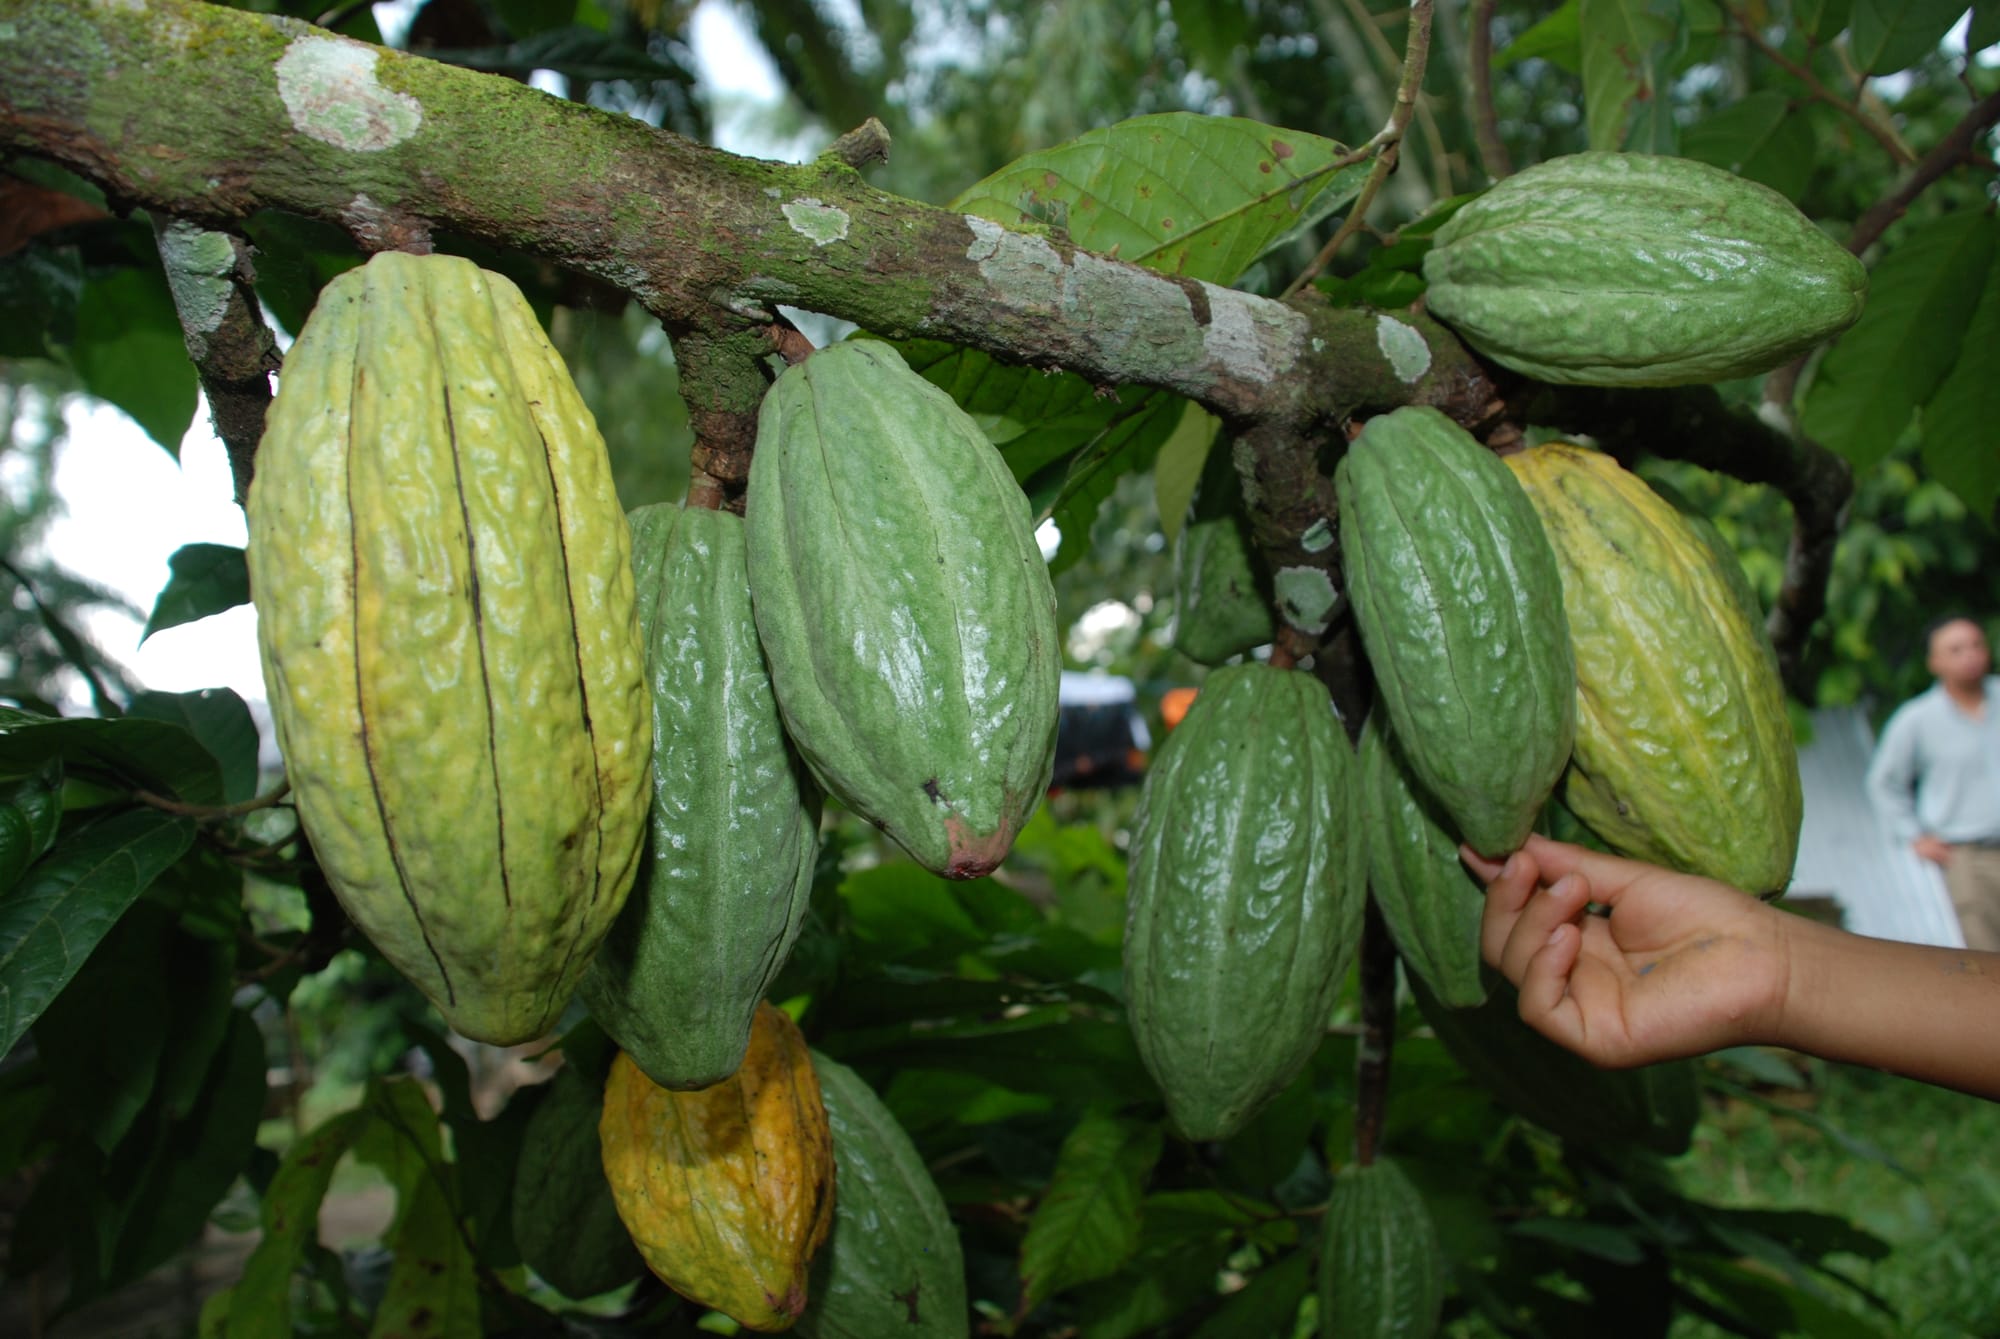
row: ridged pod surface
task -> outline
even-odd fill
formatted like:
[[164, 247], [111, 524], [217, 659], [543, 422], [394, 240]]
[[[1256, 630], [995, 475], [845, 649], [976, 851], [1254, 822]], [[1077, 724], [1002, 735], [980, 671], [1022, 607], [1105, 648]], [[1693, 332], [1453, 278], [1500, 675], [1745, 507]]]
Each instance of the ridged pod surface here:
[[1592, 1144], [1632, 1143], [1670, 1157], [1686, 1151], [1699, 1115], [1699, 1087], [1691, 1062], [1674, 1061], [1628, 1070], [1600, 1070], [1532, 1029], [1519, 1016], [1518, 994], [1505, 980], [1489, 970], [1487, 1002], [1474, 1008], [1454, 1009], [1444, 1005], [1418, 980], [1411, 982], [1413, 994], [1437, 1038], [1473, 1079], [1519, 1115], [1565, 1138]]
[[1131, 848], [1124, 960], [1128, 1015], [1142, 1058], [1166, 1097], [1169, 1113], [1186, 1138], [1226, 1139], [1288, 1083], [1317, 1047], [1361, 932], [1366, 858], [1351, 748], [1321, 684], [1309, 674], [1251, 662], [1210, 674], [1187, 715], [1161, 748], [1142, 789]]
[[1444, 1261], [1437, 1233], [1421, 1194], [1396, 1162], [1382, 1157], [1369, 1165], [1350, 1164], [1337, 1173], [1321, 1229], [1322, 1252], [1319, 1281], [1320, 1333], [1328, 1339], [1426, 1339], [1437, 1331], [1444, 1295]]
[[288, 357], [263, 437], [249, 503], [249, 556], [265, 681], [293, 795], [318, 858], [348, 915], [464, 1036], [498, 1045], [530, 1041], [552, 1026], [625, 898], [639, 853], [650, 737], [625, 520], [616, 500], [603, 444], [561, 361], [513, 284], [457, 257], [384, 253], [329, 282]]
[[747, 500], [748, 563], [756, 620], [789, 734], [821, 783], [936, 873], [957, 879], [983, 876], [998, 864], [1047, 787], [1053, 768], [1060, 658], [1054, 596], [1022, 493], [998, 453], [967, 414], [878, 340], [853, 340], [819, 350], [781, 375], [762, 405]]
[[1212, 450], [1201, 477], [1197, 499], [1176, 543], [1174, 581], [1175, 607], [1174, 648], [1199, 664], [1218, 665], [1274, 638], [1271, 583], [1260, 571], [1253, 553], [1248, 525], [1239, 507], [1240, 491], [1229, 451], [1220, 443]]
[[1563, 796], [1569, 808], [1612, 847], [1636, 858], [1717, 879], [1753, 894], [1781, 890], [1791, 877], [1803, 811], [1796, 749], [1775, 658], [1737, 563], [1641, 480], [1601, 452], [1553, 442], [1507, 458], [1531, 498], [1557, 554], [1577, 671], [1580, 726]]
[[1576, 730], [1576, 681], [1557, 565], [1532, 505], [1501, 461], [1435, 408], [1406, 407], [1370, 420], [1336, 469], [1342, 551], [1353, 610], [1376, 678], [1377, 692], [1411, 769], [1474, 849], [1495, 856], [1518, 848], [1563, 769]]
[[793, 1022], [767, 1003], [759, 1007], [743, 1064], [727, 1081], [696, 1092], [674, 1092], [651, 1083], [627, 1054], [616, 1057], [607, 1084], [599, 1131], [605, 1173], [620, 1217], [650, 1269], [675, 1291], [754, 1330], [790, 1329], [807, 1304], [810, 1263], [831, 1229], [834, 1211], [835, 1176], [829, 1124], [808, 1048]]
[[1777, 192], [1713, 166], [1682, 158], [1590, 151], [1551, 160], [1516, 173], [1458, 211], [1439, 228], [1424, 261], [1428, 309], [1494, 361], [1544, 381], [1601, 386], [1665, 386], [1750, 376], [1778, 367], [1850, 325], [1860, 315], [1868, 280], [1862, 264]]
[[1486, 999], [1479, 946], [1484, 902], [1482, 891], [1458, 858], [1458, 844], [1430, 796], [1409, 773], [1394, 735], [1377, 714], [1369, 715], [1358, 747], [1363, 821], [1368, 831], [1369, 888], [1407, 969], [1422, 978], [1440, 999], [1453, 1007], [1470, 1007]]
[[809, 899], [818, 846], [819, 792], [785, 736], [752, 615], [740, 518], [725, 512], [663, 505], [631, 512], [640, 629], [646, 650], [654, 739], [647, 846], [636, 887], [582, 982], [581, 996], [593, 1016], [654, 1082], [668, 1088], [697, 1088], [721, 1081], [736, 1069], [747, 1045], [753, 1013], [795, 942]]
[[839, 1190], [832, 1233], [813, 1270], [810, 1301], [798, 1321], [797, 1332], [808, 1339], [962, 1339], [970, 1332], [963, 1259], [956, 1230], [940, 1193], [916, 1147], [874, 1091], [850, 1069], [816, 1052], [813, 1057], [831, 1129]]

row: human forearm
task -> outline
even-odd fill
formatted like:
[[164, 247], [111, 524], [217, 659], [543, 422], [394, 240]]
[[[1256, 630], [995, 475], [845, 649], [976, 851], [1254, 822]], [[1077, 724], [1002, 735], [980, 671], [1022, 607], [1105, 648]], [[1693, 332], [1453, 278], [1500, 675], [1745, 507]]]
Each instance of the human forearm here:
[[1786, 914], [1788, 976], [1772, 1042], [1833, 1060], [1878, 1068], [2000, 1101], [2000, 954], [1906, 944], [1858, 936]]

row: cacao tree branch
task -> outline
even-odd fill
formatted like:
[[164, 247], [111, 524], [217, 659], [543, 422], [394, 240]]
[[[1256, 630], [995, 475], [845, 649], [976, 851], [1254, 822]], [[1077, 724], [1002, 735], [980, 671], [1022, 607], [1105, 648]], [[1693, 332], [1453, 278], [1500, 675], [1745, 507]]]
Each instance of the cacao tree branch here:
[[1832, 107], [1849, 117], [1881, 145], [1898, 166], [1908, 166], [1916, 156], [1892, 127], [1882, 120], [1869, 114], [1856, 102], [1828, 88], [1809, 67], [1790, 58], [1764, 37], [1750, 17], [1731, 5], [1726, 11], [1733, 26], [1758, 52], [1804, 84], [1811, 97]]
[[213, 425], [226, 450], [238, 505], [246, 503], [258, 445], [272, 396], [269, 377], [282, 363], [255, 292], [250, 243], [239, 235], [202, 229], [186, 222], [155, 216], [156, 239], [182, 328], [187, 351], [208, 402]]
[[184, 0], [160, 0], [141, 11], [0, 1], [17, 38], [0, 48], [0, 148], [49, 158], [101, 185], [115, 201], [226, 229], [271, 206], [340, 225], [371, 247], [419, 245], [436, 228], [544, 258], [629, 291], [670, 326], [699, 326], [724, 312], [764, 324], [780, 302], [841, 317], [887, 337], [929, 336], [1032, 365], [1076, 371], [1104, 385], [1152, 385], [1196, 399], [1235, 422], [1335, 420], [1358, 404], [1447, 403], [1485, 375], [1453, 336], [1421, 318], [1404, 319], [1394, 352], [1379, 338], [1381, 313], [1302, 301], [1289, 305], [1095, 256], [1049, 239], [876, 191], [835, 159], [799, 166], [761, 162], [708, 149], [634, 120], [550, 97], [514, 82], [335, 37], [298, 23]]
[[1800, 693], [1799, 674], [1805, 642], [1824, 609], [1835, 544], [1854, 484], [1850, 464], [1808, 439], [1788, 435], [1752, 413], [1729, 408], [1712, 386], [1651, 390], [1610, 391], [1576, 387], [1549, 388], [1523, 412], [1524, 421], [1549, 423], [1589, 435], [1621, 458], [1639, 452], [1687, 461], [1740, 479], [1777, 488], [1792, 504], [1794, 523], [1783, 583], [1766, 623], [1786, 686]]
[[1977, 137], [2000, 120], [2000, 89], [1979, 100], [1914, 166], [1899, 185], [1858, 219], [1847, 242], [1848, 249], [1858, 256], [1874, 244], [1926, 188], [1968, 157]]
[[688, 408], [693, 436], [689, 500], [692, 505], [730, 510], [740, 515], [757, 429], [758, 408], [771, 382], [762, 362], [775, 348], [771, 329], [743, 325], [721, 326], [712, 322], [703, 327], [669, 328], [680, 378], [679, 391]]
[[1491, 79], [1492, 45], [1492, 24], [1496, 0], [1475, 0], [1472, 14], [1468, 65], [1475, 135], [1483, 164], [1490, 178], [1496, 181], [1512, 174], [1511, 159], [1499, 133]]

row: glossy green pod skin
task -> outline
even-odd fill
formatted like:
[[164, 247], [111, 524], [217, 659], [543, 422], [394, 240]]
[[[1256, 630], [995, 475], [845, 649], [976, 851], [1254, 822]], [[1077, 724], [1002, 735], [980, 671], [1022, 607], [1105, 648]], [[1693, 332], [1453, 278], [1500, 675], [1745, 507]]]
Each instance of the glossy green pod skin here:
[[790, 953], [808, 904], [818, 847], [819, 791], [786, 739], [752, 616], [740, 518], [726, 512], [666, 505], [638, 508], [629, 516], [654, 732], [646, 851], [637, 886], [582, 982], [581, 998], [599, 1023], [656, 1085], [676, 1089], [705, 1087], [729, 1077], [743, 1058], [755, 1009]]
[[290, 353], [267, 422], [248, 504], [250, 568], [265, 681], [293, 795], [321, 866], [351, 919], [462, 1035], [498, 1045], [530, 1041], [552, 1028], [626, 896], [639, 855], [650, 735], [627, 534], [602, 441], [565, 368], [515, 286], [459, 257], [384, 252], [328, 283]]
[[1337, 1174], [1321, 1229], [1321, 1256], [1319, 1277], [1320, 1333], [1326, 1339], [1427, 1339], [1436, 1332], [1442, 1311], [1445, 1277], [1443, 1253], [1433, 1221], [1419, 1191], [1397, 1163], [1385, 1157], [1367, 1165], [1349, 1164]]
[[1820, 230], [1781, 194], [1717, 167], [1677, 157], [1589, 151], [1558, 158], [1519, 171], [1458, 211], [1439, 228], [1423, 263], [1427, 309], [1488, 358], [1543, 381], [1612, 387], [1679, 385], [1752, 376], [1781, 366], [1856, 321], [1865, 298], [1868, 275], [1858, 259]]
[[1406, 407], [1370, 420], [1336, 469], [1342, 551], [1351, 603], [1376, 680], [1377, 694], [1414, 775], [1441, 805], [1467, 843], [1489, 857], [1509, 853], [1522, 843], [1568, 759], [1576, 728], [1576, 685], [1560, 573], [1535, 510], [1505, 464], [1432, 407]]
[[1213, 672], [1184, 719], [1160, 749], [1142, 789], [1131, 847], [1124, 959], [1128, 1015], [1142, 1058], [1166, 1097], [1170, 1117], [1187, 1138], [1227, 1139], [1291, 1080], [1317, 1047], [1361, 934], [1366, 854], [1352, 750], [1320, 683], [1309, 674], [1252, 663]]
[[1508, 464], [1523, 482], [1556, 552], [1576, 659], [1580, 714], [1575, 751], [1562, 792], [1570, 810], [1614, 849], [1639, 859], [1710, 877], [1751, 893], [1781, 892], [1791, 878], [1802, 820], [1802, 786], [1782, 681], [1753, 596], [1734, 556], [1609, 455], [1554, 441], [1509, 458]]
[[1369, 715], [1358, 749], [1363, 820], [1369, 834], [1369, 886], [1406, 969], [1421, 977], [1441, 1000], [1453, 1007], [1474, 1007], [1486, 998], [1479, 947], [1484, 893], [1458, 857], [1458, 841], [1435, 803], [1409, 773], [1396, 740], [1377, 714]]
[[812, 1057], [832, 1135], [836, 1174], [835, 1218], [829, 1239], [815, 1260], [806, 1305], [795, 1329], [805, 1339], [963, 1339], [970, 1333], [964, 1266], [957, 1228], [917, 1148], [873, 1090], [850, 1069], [814, 1051]]
[[911, 370], [890, 345], [863, 338], [821, 349], [782, 374], [763, 402], [747, 498], [746, 540], [755, 617], [789, 735], [824, 788], [883, 830], [928, 868], [947, 878], [978, 878], [996, 867], [1048, 785], [1053, 768], [1061, 656], [1054, 596], [1021, 489], [977, 425], [951, 398]]

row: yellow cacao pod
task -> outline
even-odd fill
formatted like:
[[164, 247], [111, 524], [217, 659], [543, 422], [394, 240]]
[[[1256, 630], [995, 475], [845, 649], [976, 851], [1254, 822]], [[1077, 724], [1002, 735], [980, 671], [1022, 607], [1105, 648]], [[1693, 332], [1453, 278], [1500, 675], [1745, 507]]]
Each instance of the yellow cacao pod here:
[[650, 1269], [674, 1290], [757, 1331], [789, 1329], [805, 1308], [810, 1263], [831, 1229], [834, 1207], [834, 1166], [829, 1122], [807, 1044], [786, 1014], [766, 1003], [758, 1006], [744, 1060], [732, 1077], [704, 1090], [674, 1091], [653, 1084], [626, 1053], [618, 1054], [608, 1079], [599, 1133], [605, 1172], [621, 1219]]
[[268, 421], [248, 502], [249, 558], [268, 698], [299, 814], [329, 881], [353, 921], [465, 1036], [501, 1045], [530, 1040], [552, 1027], [624, 899], [635, 869], [646, 810], [650, 730], [627, 533], [601, 440], [562, 363], [515, 286], [461, 258], [385, 253], [329, 282], [288, 357]]

